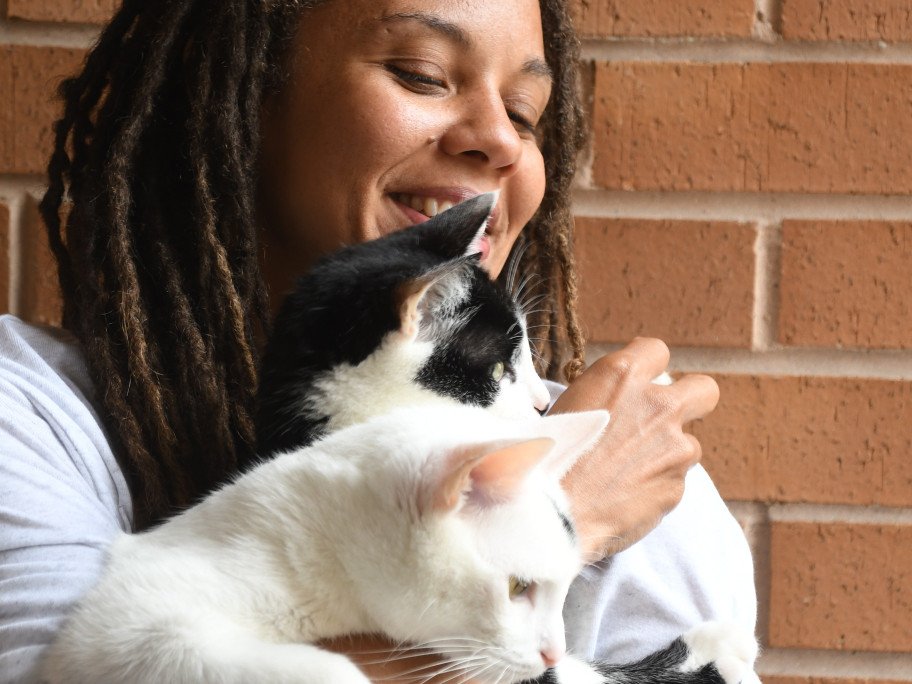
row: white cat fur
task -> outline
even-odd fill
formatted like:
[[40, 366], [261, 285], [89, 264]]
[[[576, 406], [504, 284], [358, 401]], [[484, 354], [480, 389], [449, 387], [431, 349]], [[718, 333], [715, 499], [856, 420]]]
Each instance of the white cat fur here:
[[[120, 536], [113, 545], [103, 578], [78, 607], [47, 654], [43, 678], [50, 683], [255, 683], [365, 684], [369, 681], [345, 658], [305, 643], [349, 633], [382, 632], [396, 640], [420, 643], [450, 637], [447, 648], [473, 651], [477, 671], [501, 682], [516, 682], [544, 672], [543, 651], [559, 658], [564, 648], [561, 610], [566, 591], [581, 566], [576, 541], [565, 530], [556, 509], [567, 507], [558, 480], [574, 461], [593, 444], [607, 421], [607, 412], [563, 415], [524, 421], [504, 421], [482, 409], [464, 406], [406, 408], [333, 434], [309, 448], [281, 455], [263, 464], [160, 527], [141, 534]], [[510, 574], [537, 580], [534, 592], [511, 601], [507, 593]], [[479, 639], [493, 646], [481, 650], [465, 639]], [[511, 464], [505, 470], [487, 469], [489, 463]], [[496, 462], [496, 455], [519, 449]]]

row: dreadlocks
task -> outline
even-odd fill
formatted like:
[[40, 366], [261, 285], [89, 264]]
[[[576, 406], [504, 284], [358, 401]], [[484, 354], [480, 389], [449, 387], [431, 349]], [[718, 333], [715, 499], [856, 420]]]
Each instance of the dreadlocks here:
[[[54, 126], [55, 144], [48, 168], [49, 186], [40, 206], [57, 262], [64, 303], [63, 322], [83, 346], [112, 445], [131, 485], [136, 529], [142, 529], [192, 503], [254, 460], [253, 417], [257, 366], [256, 331], [268, 329], [266, 291], [258, 266], [255, 207], [261, 102], [283, 85], [282, 59], [302, 12], [324, 0], [125, 0], [76, 76], [61, 83], [64, 113]], [[582, 340], [575, 318], [576, 285], [572, 260], [569, 192], [576, 156], [584, 141], [576, 68], [577, 48], [563, 0], [541, 0], [547, 59], [556, 77], [552, 97], [542, 125], [548, 187], [542, 205], [525, 232], [525, 250], [517, 252], [519, 272], [538, 275], [530, 286], [535, 296], [564, 304], [531, 314], [547, 374], [557, 375], [566, 337], [575, 355], [566, 372], [572, 377], [582, 365]], [[72, 202], [64, 223], [61, 218], [64, 197]]]

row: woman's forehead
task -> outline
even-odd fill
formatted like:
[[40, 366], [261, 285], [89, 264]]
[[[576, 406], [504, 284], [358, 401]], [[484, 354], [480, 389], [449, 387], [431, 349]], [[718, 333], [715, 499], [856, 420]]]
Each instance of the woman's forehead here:
[[363, 41], [382, 36], [392, 36], [405, 32], [420, 33], [445, 39], [465, 49], [498, 47], [504, 51], [540, 58], [540, 64], [544, 69], [542, 29], [538, 0], [400, 0], [331, 0], [307, 12], [303, 18], [303, 25], [321, 34], [340, 50], [351, 49]]

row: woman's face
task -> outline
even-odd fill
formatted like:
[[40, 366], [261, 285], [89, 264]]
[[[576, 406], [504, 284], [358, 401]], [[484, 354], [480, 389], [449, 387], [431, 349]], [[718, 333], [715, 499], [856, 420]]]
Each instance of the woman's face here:
[[534, 131], [550, 98], [551, 79], [545, 62], [538, 0], [332, 0], [304, 14], [289, 57], [287, 86], [264, 105], [261, 175], [266, 279], [283, 290], [318, 257], [343, 245], [370, 239], [422, 221], [451, 204], [486, 191], [500, 190], [500, 198], [488, 231], [482, 262], [494, 276], [499, 273], [519, 232], [534, 214], [544, 194], [544, 164]]

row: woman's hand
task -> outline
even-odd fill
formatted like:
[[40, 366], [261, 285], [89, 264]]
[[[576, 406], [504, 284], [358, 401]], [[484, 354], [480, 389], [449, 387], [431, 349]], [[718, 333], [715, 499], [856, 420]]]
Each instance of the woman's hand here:
[[[452, 683], [454, 679], [454, 670], [439, 658], [419, 651], [411, 654], [407, 648], [399, 648], [387, 639], [379, 635], [351, 635], [353, 636], [321, 641], [320, 646], [332, 651], [344, 654], [352, 660], [371, 681], [387, 684], [413, 684], [420, 682], [427, 684], [439, 684]], [[477, 684], [476, 680], [459, 679], [466, 684]]]
[[669, 386], [654, 385], [650, 381], [665, 371], [670, 355], [666, 345], [657, 339], [637, 338], [625, 348], [593, 363], [556, 401], [552, 413], [604, 408], [610, 411], [611, 419], [602, 438], [592, 452], [583, 457], [566, 476], [563, 483], [570, 499], [586, 557], [594, 561], [627, 548], [650, 532], [683, 496], [685, 474], [701, 458], [701, 446], [695, 437], [682, 431], [683, 424], [706, 415], [715, 408], [719, 397], [718, 385], [709, 376], [686, 375]]

